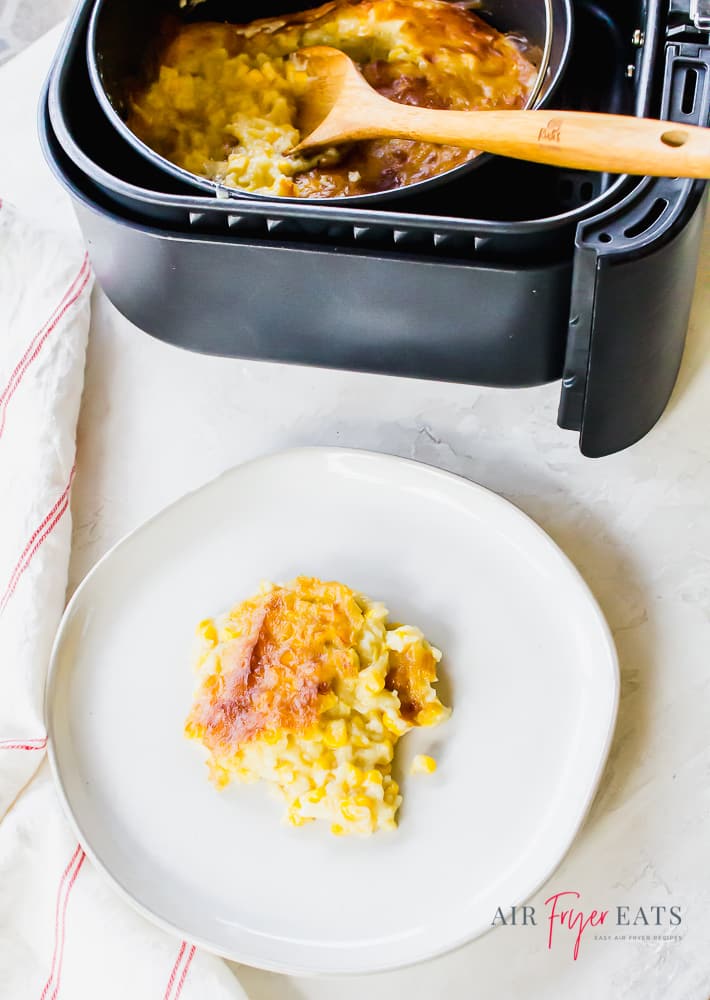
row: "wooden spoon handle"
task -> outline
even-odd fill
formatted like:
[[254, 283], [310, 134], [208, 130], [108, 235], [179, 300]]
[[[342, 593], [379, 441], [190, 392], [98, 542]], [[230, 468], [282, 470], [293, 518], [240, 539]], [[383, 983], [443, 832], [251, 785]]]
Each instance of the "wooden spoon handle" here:
[[[378, 111], [379, 124], [372, 127], [372, 135], [410, 138], [474, 149], [547, 164], [624, 174], [710, 178], [710, 129], [663, 121], [626, 116], [566, 111], [487, 111], [467, 112], [424, 109], [388, 102], [386, 121], [380, 104]], [[357, 137], [369, 137], [366, 127]]]

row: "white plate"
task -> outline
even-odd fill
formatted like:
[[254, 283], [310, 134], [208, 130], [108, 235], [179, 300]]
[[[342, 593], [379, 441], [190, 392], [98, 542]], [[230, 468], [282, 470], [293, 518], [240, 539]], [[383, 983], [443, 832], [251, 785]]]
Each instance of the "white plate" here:
[[[54, 648], [47, 699], [50, 758], [66, 809], [91, 860], [142, 913], [163, 926], [219, 954], [267, 969], [307, 974], [381, 971], [431, 957], [481, 934], [490, 926], [497, 908], [522, 903], [553, 873], [579, 829], [594, 793], [610, 743], [618, 701], [618, 667], [610, 633], [592, 596], [572, 565], [542, 530], [511, 504], [470, 482], [417, 463], [378, 454], [332, 449], [305, 449], [281, 453], [239, 467], [166, 509], [112, 549], [87, 576], [66, 611]], [[393, 618], [417, 625], [444, 651], [442, 693], [454, 705], [452, 719], [442, 727], [409, 734], [401, 741], [404, 799], [398, 831], [362, 839], [335, 838], [317, 823], [296, 830], [279, 824], [281, 806], [260, 786], [232, 786], [220, 794], [208, 783], [201, 749], [181, 734], [193, 687], [190, 656], [196, 622], [251, 594], [263, 578], [284, 582], [299, 573], [337, 579], [387, 604]], [[406, 777], [406, 762], [423, 749], [434, 752], [440, 767], [432, 776]]]

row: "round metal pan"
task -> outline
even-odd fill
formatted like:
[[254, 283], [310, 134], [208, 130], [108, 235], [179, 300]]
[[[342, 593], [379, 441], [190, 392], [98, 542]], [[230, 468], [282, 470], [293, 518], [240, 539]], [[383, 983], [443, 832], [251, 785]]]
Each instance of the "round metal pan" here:
[[[407, 186], [364, 194], [326, 198], [292, 198], [258, 194], [226, 186], [183, 169], [157, 153], [136, 136], [127, 126], [127, 81], [138, 79], [145, 71], [147, 55], [165, 14], [178, 15], [188, 21], [235, 21], [235, 6], [227, 0], [205, 0], [193, 6], [178, 7], [178, 0], [97, 0], [91, 17], [87, 38], [87, 61], [92, 86], [102, 109], [126, 142], [159, 169], [203, 192], [220, 197], [243, 197], [300, 203], [306, 201], [327, 204], [365, 204], [418, 194], [425, 188], [443, 183], [475, 168], [491, 156], [485, 153], [442, 173]], [[548, 105], [565, 68], [572, 41], [573, 22], [571, 0], [484, 0], [474, 8], [477, 14], [500, 31], [523, 37], [531, 48], [541, 53], [537, 79], [525, 108], [540, 108]], [[270, 0], [266, 3], [247, 0], [238, 6], [239, 23], [247, 23], [254, 19], [281, 15], [313, 6], [305, 0]]]

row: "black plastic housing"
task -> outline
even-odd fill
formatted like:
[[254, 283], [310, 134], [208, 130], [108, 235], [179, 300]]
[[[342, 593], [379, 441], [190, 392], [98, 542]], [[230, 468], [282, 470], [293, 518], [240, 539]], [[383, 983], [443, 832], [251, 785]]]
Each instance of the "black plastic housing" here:
[[[47, 159], [72, 196], [100, 283], [117, 307], [138, 326], [167, 341], [202, 352], [500, 386], [537, 384], [563, 377], [559, 423], [579, 432], [582, 452], [597, 456], [624, 448], [646, 433], [664, 409], [675, 380], [684, 342], [702, 222], [705, 184], [699, 182], [627, 178], [573, 172], [493, 158], [473, 174], [423, 195], [369, 208], [198, 197], [146, 163], [114, 132], [95, 100], [88, 81], [84, 51], [90, 0], [81, 0], [63, 41], [40, 110], [40, 129]], [[673, 3], [672, 18], [660, 0], [645, 3], [575, 0], [576, 43], [560, 96], [562, 106], [661, 116], [701, 124], [708, 124], [710, 44]]]

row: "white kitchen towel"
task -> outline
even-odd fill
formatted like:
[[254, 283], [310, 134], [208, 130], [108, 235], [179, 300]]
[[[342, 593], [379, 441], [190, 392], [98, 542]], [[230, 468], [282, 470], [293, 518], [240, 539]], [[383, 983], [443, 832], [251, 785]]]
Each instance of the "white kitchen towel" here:
[[91, 269], [84, 249], [26, 223], [10, 206], [0, 202], [0, 999], [5, 1000], [202, 1000], [239, 1000], [246, 995], [224, 962], [148, 924], [95, 873], [61, 811], [45, 758], [46, 744], [43, 717], [43, 692], [51, 645], [64, 605], [71, 540], [70, 494], [75, 464], [75, 434], [82, 389], [90, 315]]

